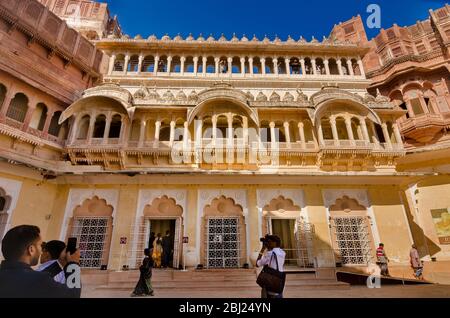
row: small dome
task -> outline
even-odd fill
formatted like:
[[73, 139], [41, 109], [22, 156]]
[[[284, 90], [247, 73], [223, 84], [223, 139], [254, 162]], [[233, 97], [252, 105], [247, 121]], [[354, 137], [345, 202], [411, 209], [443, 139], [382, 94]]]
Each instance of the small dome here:
[[189, 32], [188, 38], [187, 36], [186, 41], [193, 41], [194, 39], [191, 32], [190, 34]]
[[215, 39], [212, 35], [211, 33], [207, 39], [207, 41], [212, 42], [210, 41], [215, 41]]
[[153, 34], [149, 36], [148, 39], [149, 40], [153, 41], [157, 40], [157, 37]]
[[172, 39], [167, 35], [169, 34], [165, 34], [161, 39], [161, 40], [166, 41], [168, 41]]
[[241, 39], [242, 42], [247, 42], [250, 40], [246, 37], [245, 33]]
[[259, 42], [259, 40], [254, 33], [252, 40], [250, 41], [255, 42]]
[[197, 39], [197, 41], [203, 41], [206, 39], [202, 36], [201, 32], [199, 36]]
[[177, 41], [182, 41], [183, 39], [178, 32], [177, 36], [175, 36], [174, 40]]
[[220, 39], [219, 37], [219, 41], [223, 41], [221, 42], [227, 41], [227, 39], [222, 32]]

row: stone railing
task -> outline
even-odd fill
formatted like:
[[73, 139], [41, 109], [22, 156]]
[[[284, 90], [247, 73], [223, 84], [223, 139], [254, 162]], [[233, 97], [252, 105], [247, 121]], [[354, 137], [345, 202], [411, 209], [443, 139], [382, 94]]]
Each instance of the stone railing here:
[[[421, 128], [429, 126], [445, 126], [445, 120], [443, 114], [435, 114], [427, 113], [404, 120], [399, 122], [401, 133], [406, 133], [414, 129]], [[449, 112], [445, 115], [449, 117], [447, 114], [450, 114]]]

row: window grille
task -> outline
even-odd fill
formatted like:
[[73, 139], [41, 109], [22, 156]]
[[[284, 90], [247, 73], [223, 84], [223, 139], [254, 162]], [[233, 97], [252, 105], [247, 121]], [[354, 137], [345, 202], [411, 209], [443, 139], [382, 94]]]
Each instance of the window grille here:
[[342, 264], [361, 265], [367, 265], [371, 260], [371, 241], [369, 235], [368, 223], [365, 217], [359, 216], [353, 217], [333, 217], [334, 224], [333, 224], [336, 240], [338, 250]]
[[240, 265], [240, 246], [239, 223], [239, 218], [208, 218], [206, 224], [207, 227], [206, 232], [207, 237], [206, 240], [207, 245], [206, 248], [207, 268], [238, 268]]
[[106, 251], [109, 232], [109, 218], [105, 217], [75, 217], [73, 223], [71, 237], [77, 237], [78, 247], [80, 251], [80, 266], [84, 268], [99, 268], [108, 261], [104, 259], [105, 251]]

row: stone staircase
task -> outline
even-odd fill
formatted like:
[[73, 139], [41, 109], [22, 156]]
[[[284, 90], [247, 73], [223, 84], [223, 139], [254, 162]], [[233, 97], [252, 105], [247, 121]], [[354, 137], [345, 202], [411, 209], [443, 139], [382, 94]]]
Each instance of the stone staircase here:
[[[208, 292], [219, 291], [230, 291], [231, 295], [233, 290], [244, 290], [248, 292], [254, 292], [256, 296], [260, 292], [260, 288], [256, 283], [256, 269], [223, 269], [207, 270], [209, 269], [197, 270], [192, 269], [187, 271], [165, 270], [153, 269], [152, 285], [155, 290], [164, 291], [176, 290], [177, 292], [191, 290]], [[322, 289], [329, 290], [350, 288], [348, 284], [337, 281], [333, 271], [333, 274], [321, 275], [314, 271], [296, 271], [294, 272], [288, 272], [287, 277], [285, 292], [294, 293], [298, 291]], [[84, 284], [90, 285], [94, 285], [97, 291], [105, 290], [114, 291], [132, 291], [139, 277], [139, 271], [133, 271], [115, 272], [111, 271], [102, 273], [107, 276], [101, 278], [93, 276], [99, 275], [99, 272], [85, 273], [82, 275]]]

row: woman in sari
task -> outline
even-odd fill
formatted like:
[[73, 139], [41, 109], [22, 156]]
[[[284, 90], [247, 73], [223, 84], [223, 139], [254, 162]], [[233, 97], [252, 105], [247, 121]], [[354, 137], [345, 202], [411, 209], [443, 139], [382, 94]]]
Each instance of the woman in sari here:
[[160, 268], [161, 266], [161, 259], [163, 250], [162, 245], [162, 240], [161, 233], [158, 233], [156, 238], [153, 243], [153, 252], [152, 257], [155, 263], [155, 267]]
[[140, 275], [139, 280], [131, 296], [154, 296], [154, 294], [151, 283], [152, 272], [153, 262], [152, 258], [150, 256], [150, 249], [146, 248], [144, 251], [145, 256], [143, 260], [142, 264], [139, 269], [140, 271]]

